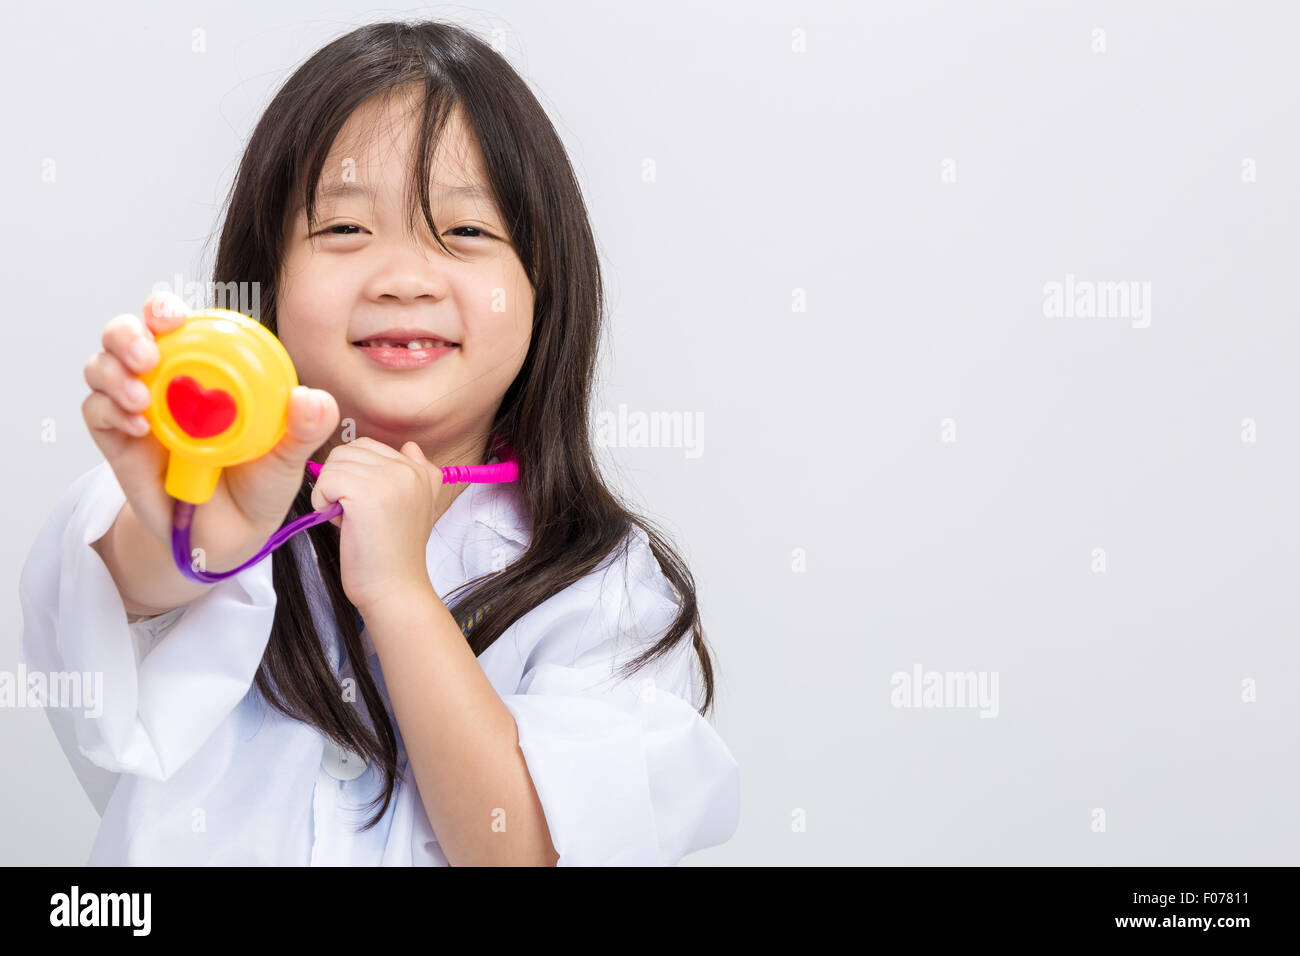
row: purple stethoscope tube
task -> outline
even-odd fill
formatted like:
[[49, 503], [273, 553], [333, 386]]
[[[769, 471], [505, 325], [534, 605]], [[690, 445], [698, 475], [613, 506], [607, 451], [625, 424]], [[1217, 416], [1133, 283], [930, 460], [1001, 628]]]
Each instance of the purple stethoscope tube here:
[[[193, 581], [206, 584], [216, 583], [241, 572], [265, 558], [297, 533], [340, 516], [344, 512], [341, 503], [336, 501], [324, 509], [301, 516], [276, 531], [252, 558], [232, 570], [212, 572], [195, 568], [191, 560], [190, 533], [195, 505], [177, 499], [173, 512], [172, 551], [175, 564], [183, 575]], [[504, 439], [494, 438], [492, 448], [501, 460], [496, 464], [442, 467], [443, 484], [472, 483], [499, 483], [512, 482], [518, 480], [519, 468], [515, 451]], [[313, 483], [324, 466], [308, 460], [306, 469]]]

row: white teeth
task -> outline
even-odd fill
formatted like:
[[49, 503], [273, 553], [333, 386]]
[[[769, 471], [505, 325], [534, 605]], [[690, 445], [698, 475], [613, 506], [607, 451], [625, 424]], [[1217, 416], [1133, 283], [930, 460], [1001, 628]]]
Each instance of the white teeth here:
[[405, 347], [411, 350], [439, 347], [450, 347], [453, 343], [430, 339], [419, 339], [410, 341], [404, 344], [397, 342], [368, 340], [357, 343], [361, 347], [386, 347], [395, 348]]

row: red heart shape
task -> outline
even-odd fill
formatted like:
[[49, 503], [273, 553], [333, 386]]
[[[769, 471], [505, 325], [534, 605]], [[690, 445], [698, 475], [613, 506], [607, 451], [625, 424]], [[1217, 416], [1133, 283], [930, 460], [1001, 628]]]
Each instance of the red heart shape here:
[[166, 395], [168, 409], [180, 428], [193, 438], [205, 438], [215, 436], [226, 430], [234, 422], [237, 411], [234, 399], [229, 393], [219, 388], [205, 389], [194, 378], [187, 376], [177, 376], [169, 382]]

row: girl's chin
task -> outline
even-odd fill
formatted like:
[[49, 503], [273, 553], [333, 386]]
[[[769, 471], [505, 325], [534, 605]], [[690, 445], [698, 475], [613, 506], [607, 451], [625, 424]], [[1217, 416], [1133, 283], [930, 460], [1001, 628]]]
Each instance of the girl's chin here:
[[[377, 419], [419, 417], [437, 409], [457, 393], [457, 386], [448, 379], [426, 369], [400, 376], [393, 376], [381, 373], [376, 377], [368, 376], [348, 382], [352, 393], [346, 406], [357, 410], [358, 414]], [[340, 395], [341, 404], [346, 399]]]
[[426, 402], [423, 406], [414, 402], [393, 403], [380, 408], [359, 408], [354, 405], [343, 416], [340, 427], [346, 439], [347, 427], [350, 419], [354, 437], [366, 436], [396, 447], [418, 435], [424, 440], [428, 440], [442, 416], [434, 414], [434, 403]]

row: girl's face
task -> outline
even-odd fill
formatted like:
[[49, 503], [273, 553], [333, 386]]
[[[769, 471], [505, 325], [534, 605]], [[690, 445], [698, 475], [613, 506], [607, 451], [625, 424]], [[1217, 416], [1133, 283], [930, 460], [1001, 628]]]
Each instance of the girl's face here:
[[417, 100], [395, 96], [385, 105], [374, 99], [356, 109], [340, 132], [321, 172], [316, 230], [310, 235], [304, 208], [290, 210], [277, 304], [278, 335], [294, 361], [301, 383], [333, 393], [344, 421], [354, 419], [356, 436], [368, 436], [397, 448], [410, 439], [417, 442], [436, 465], [477, 459], [501, 399], [525, 361], [531, 338], [534, 293], [489, 191], [481, 154], [459, 112], [450, 116], [433, 161], [429, 209], [453, 258], [437, 246], [421, 216], [412, 235], [405, 197], [418, 129]]

